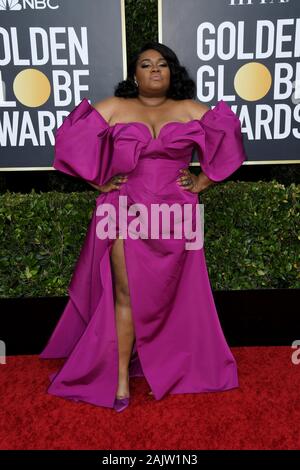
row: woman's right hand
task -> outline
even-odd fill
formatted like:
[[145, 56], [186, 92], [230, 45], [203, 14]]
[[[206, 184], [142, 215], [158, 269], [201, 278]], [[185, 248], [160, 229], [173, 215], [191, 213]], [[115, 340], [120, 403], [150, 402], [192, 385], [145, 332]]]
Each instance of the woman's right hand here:
[[128, 177], [127, 175], [123, 176], [124, 175], [115, 175], [106, 183], [104, 185], [98, 186], [98, 189], [102, 192], [106, 193], [116, 189], [120, 189], [121, 185], [121, 183], [123, 183], [127, 181]]

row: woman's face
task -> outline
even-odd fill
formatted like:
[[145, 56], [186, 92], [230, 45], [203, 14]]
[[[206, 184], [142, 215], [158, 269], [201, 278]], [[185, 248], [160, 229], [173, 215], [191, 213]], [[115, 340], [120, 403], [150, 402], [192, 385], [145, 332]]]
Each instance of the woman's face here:
[[136, 67], [135, 78], [138, 83], [139, 94], [140, 93], [151, 96], [164, 95], [170, 86], [170, 70], [166, 60], [157, 50], [149, 49], [141, 54], [137, 62]]

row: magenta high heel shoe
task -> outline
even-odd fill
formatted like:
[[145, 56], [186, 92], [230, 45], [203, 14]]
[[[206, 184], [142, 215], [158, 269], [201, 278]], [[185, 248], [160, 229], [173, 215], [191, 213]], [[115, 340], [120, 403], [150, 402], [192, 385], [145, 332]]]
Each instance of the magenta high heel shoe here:
[[126, 397], [116, 397], [115, 400], [114, 405], [113, 407], [115, 411], [120, 412], [124, 410], [128, 407], [130, 400], [130, 396]]

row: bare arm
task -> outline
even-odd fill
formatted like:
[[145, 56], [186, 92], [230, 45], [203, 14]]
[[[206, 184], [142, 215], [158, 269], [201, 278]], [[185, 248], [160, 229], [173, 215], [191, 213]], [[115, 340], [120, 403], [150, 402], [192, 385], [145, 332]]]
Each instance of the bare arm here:
[[214, 184], [216, 184], [216, 182], [212, 180], [211, 180], [202, 170], [198, 176], [198, 179], [199, 191], [203, 191], [205, 189]]
[[89, 184], [94, 188], [97, 190], [99, 190], [101, 193], [101, 186], [98, 186], [92, 183], [88, 182], [88, 184]]
[[117, 107], [119, 103], [119, 98], [114, 96], [111, 96], [104, 99], [91, 104], [91, 106], [95, 108], [102, 116], [106, 121], [108, 124], [110, 121], [112, 116], [117, 108]]

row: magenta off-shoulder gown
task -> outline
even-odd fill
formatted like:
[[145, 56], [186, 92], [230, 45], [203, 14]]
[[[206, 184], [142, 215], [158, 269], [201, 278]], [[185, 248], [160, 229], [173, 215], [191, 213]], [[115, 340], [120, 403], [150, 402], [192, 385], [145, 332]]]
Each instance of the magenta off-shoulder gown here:
[[[186, 122], [169, 122], [162, 127], [158, 136], [154, 139], [148, 126], [141, 122], [120, 123], [110, 126], [101, 114], [84, 98], [70, 113], [56, 132], [54, 168], [60, 171], [101, 186], [116, 174], [128, 175], [128, 179], [120, 189], [98, 195], [88, 230], [68, 288], [69, 300], [61, 317], [40, 358], [66, 358], [58, 373], [52, 374], [48, 392], [53, 395], [106, 407], [113, 407], [118, 385], [118, 343], [115, 317], [113, 284], [110, 257], [113, 239], [98, 239], [96, 231], [98, 219], [96, 211], [101, 204], [109, 202], [118, 210], [119, 195], [127, 196], [128, 207], [134, 203], [144, 203], [147, 207], [152, 203], [190, 203], [198, 209], [199, 196], [176, 184], [180, 169], [189, 167], [193, 148], [196, 148], [202, 171], [212, 180], [221, 181], [234, 172], [246, 159], [239, 118], [222, 99], [201, 118]], [[135, 333], [135, 340], [129, 367], [129, 377], [145, 377], [157, 401], [167, 394], [194, 393], [224, 391], [238, 386], [237, 365], [222, 332], [213, 297], [205, 259], [204, 249], [186, 250], [184, 240], [132, 238], [128, 236], [124, 241], [124, 250]]]

